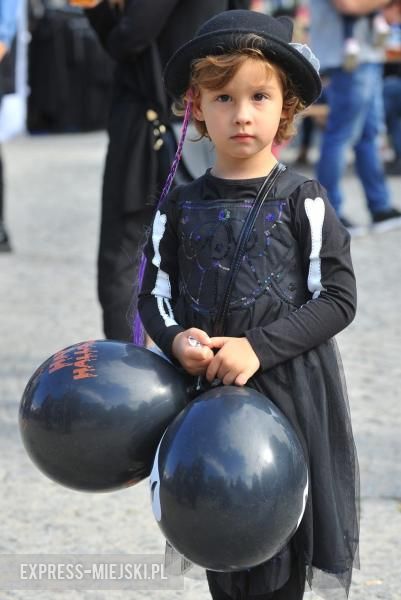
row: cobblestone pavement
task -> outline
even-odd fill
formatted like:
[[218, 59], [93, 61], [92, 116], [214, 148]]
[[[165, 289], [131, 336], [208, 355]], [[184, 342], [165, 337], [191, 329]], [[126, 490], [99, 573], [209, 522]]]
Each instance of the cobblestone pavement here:
[[[21, 444], [17, 422], [18, 405], [26, 382], [37, 366], [57, 350], [80, 341], [102, 337], [95, 287], [95, 261], [99, 220], [99, 194], [106, 139], [104, 133], [19, 138], [4, 147], [7, 187], [7, 218], [14, 248], [14, 253], [0, 255], [0, 446], [1, 510], [2, 532], [0, 543], [0, 554], [157, 554], [163, 552], [163, 539], [151, 515], [146, 481], [126, 490], [108, 494], [85, 494], [68, 490], [47, 479], [32, 465]], [[369, 235], [353, 240], [353, 255], [359, 289], [359, 310], [355, 322], [338, 337], [347, 377], [362, 478], [361, 571], [355, 571], [351, 600], [401, 599], [401, 410], [400, 399], [401, 368], [400, 353], [401, 323], [400, 315], [401, 279], [400, 258], [401, 230], [383, 234]], [[204, 578], [185, 580], [185, 591], [57, 591], [5, 591], [0, 594], [4, 598], [49, 600], [55, 597], [64, 600], [174, 599], [205, 600], [209, 598]], [[345, 180], [348, 216], [367, 222], [359, 184], [351, 174]], [[399, 179], [393, 178], [390, 182], [399, 208], [401, 204]]]

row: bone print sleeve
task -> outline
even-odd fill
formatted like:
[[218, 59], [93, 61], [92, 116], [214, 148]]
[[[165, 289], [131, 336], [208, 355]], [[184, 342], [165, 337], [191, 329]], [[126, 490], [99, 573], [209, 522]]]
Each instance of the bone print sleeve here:
[[324, 189], [317, 181], [306, 181], [294, 192], [289, 200], [294, 236], [300, 246], [310, 299], [292, 313], [268, 325], [247, 331], [246, 335], [260, 361], [262, 370], [265, 370], [305, 352], [336, 335], [353, 320], [356, 309], [356, 287], [350, 252], [350, 236], [338, 219], [328, 199]]
[[152, 227], [145, 250], [146, 266], [138, 302], [139, 315], [146, 331], [159, 347], [168, 357], [172, 359], [171, 348], [175, 335], [184, 330], [175, 320], [173, 309], [178, 293], [178, 260], [177, 256], [178, 246], [175, 217], [175, 199], [178, 187], [167, 199], [163, 206], [156, 211]]

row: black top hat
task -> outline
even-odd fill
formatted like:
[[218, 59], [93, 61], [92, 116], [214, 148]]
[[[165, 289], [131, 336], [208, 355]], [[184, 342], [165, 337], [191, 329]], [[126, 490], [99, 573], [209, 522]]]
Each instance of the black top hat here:
[[319, 62], [307, 46], [299, 44], [290, 44], [292, 38], [293, 22], [287, 17], [280, 17], [276, 18], [250, 10], [232, 10], [220, 13], [204, 23], [199, 29], [195, 37], [176, 51], [167, 64], [164, 73], [165, 86], [169, 94], [174, 98], [178, 98], [183, 95], [189, 86], [192, 61], [210, 55], [218, 55], [226, 53], [238, 46], [233, 41], [243, 34], [256, 34], [266, 42], [260, 48], [266, 57], [281, 67], [287, 72], [295, 86], [302, 100], [308, 105], [314, 102], [319, 96], [321, 92], [321, 83], [318, 71]]

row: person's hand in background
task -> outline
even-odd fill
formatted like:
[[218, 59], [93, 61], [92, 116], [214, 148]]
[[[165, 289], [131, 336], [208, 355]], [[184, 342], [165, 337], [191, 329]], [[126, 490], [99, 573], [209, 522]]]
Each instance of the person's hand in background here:
[[4, 42], [0, 41], [0, 62], [2, 61], [4, 57], [8, 50], [8, 48], [6, 44]]
[[[103, 2], [105, 0], [69, 0], [69, 4], [72, 6], [79, 7], [86, 9], [94, 8]], [[108, 0], [108, 3], [112, 6], [123, 9], [124, 5], [124, 0]]]
[[86, 9], [94, 8], [102, 2], [104, 0], [69, 0], [69, 4], [72, 6], [79, 7]]

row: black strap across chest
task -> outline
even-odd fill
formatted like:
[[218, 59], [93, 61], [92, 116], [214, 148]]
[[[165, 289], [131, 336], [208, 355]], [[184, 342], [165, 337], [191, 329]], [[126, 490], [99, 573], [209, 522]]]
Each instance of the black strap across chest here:
[[262, 206], [280, 176], [287, 168], [279, 161], [273, 168], [262, 184], [241, 230], [237, 246], [234, 253], [230, 267], [225, 288], [222, 299], [217, 311], [213, 328], [213, 336], [221, 336], [225, 335], [228, 310], [234, 282], [240, 268], [245, 251], [246, 245]]

